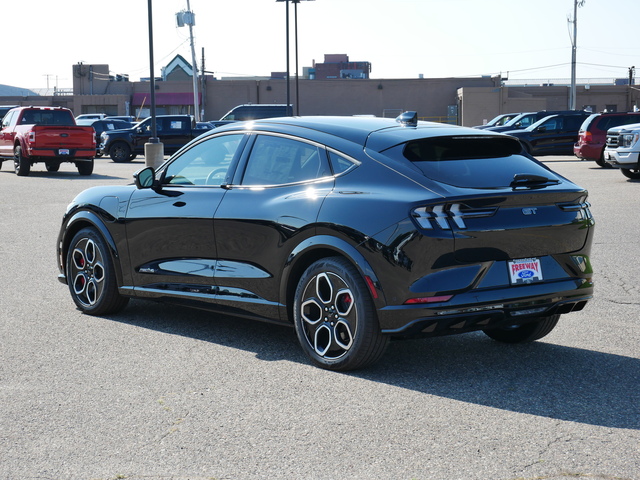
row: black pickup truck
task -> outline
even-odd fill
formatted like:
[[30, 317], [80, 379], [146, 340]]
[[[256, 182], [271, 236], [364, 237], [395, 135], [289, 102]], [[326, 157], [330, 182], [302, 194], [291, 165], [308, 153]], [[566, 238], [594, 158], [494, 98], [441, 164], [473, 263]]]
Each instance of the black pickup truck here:
[[[105, 131], [101, 135], [100, 152], [104, 155], [109, 155], [113, 161], [119, 163], [132, 161], [138, 154], [144, 154], [144, 146], [152, 135], [151, 116], [129, 129]], [[189, 115], [156, 115], [157, 136], [164, 145], [164, 151], [169, 154], [173, 153], [193, 139], [206, 131], [197, 127], [193, 118]]]

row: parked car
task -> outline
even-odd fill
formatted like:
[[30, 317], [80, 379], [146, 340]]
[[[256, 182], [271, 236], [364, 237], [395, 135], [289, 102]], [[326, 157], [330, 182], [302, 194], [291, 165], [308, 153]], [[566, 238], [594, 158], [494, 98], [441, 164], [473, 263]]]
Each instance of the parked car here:
[[96, 113], [92, 114], [82, 114], [75, 117], [76, 121], [85, 120], [97, 120], [102, 119], [107, 117], [107, 115], [103, 113]]
[[619, 168], [625, 177], [635, 180], [640, 180], [640, 123], [636, 124], [624, 125], [609, 129], [607, 133], [606, 147], [604, 153], [604, 160], [612, 167]]
[[233, 122], [254, 120], [268, 118], [284, 117], [293, 115], [293, 110], [291, 105], [281, 104], [243, 104], [235, 107], [218, 120], [210, 121], [215, 128]]
[[94, 131], [90, 126], [77, 126], [71, 110], [59, 107], [30, 107], [16, 107], [7, 113], [2, 120], [0, 132], [0, 167], [5, 160], [13, 161], [15, 173], [19, 176], [28, 176], [34, 163], [43, 162], [48, 172], [57, 172], [62, 162], [74, 163], [80, 175], [91, 175], [93, 168], [93, 161], [96, 151]]
[[[107, 132], [117, 130], [133, 128], [133, 126], [130, 122], [109, 117], [101, 120], [89, 119], [76, 121], [78, 125], [84, 125], [91, 126], [95, 129], [96, 144], [99, 145], [101, 140], [101, 134], [106, 131]], [[102, 153], [98, 150], [95, 156], [102, 156]]]
[[19, 106], [17, 105], [0, 105], [0, 123], [4, 117], [8, 112], [10, 110]]
[[527, 128], [538, 121], [551, 115], [562, 114], [560, 115], [575, 114], [588, 114], [588, 112], [568, 110], [560, 111], [548, 111], [531, 112], [525, 112], [515, 117], [505, 124], [501, 126], [490, 127], [489, 130], [496, 132], [504, 132], [514, 130], [518, 130]]
[[576, 157], [585, 160], [594, 160], [600, 167], [611, 168], [604, 158], [604, 153], [607, 137], [607, 131], [614, 127], [632, 124], [640, 122], [640, 112], [622, 112], [618, 113], [597, 113], [592, 115], [585, 119], [579, 130], [578, 142], [574, 145], [573, 152]]
[[125, 116], [109, 116], [105, 118], [109, 119], [120, 120], [126, 121], [132, 124], [138, 123], [139, 120], [136, 117], [128, 115], [123, 115]]
[[59, 279], [68, 285], [74, 304], [90, 315], [111, 315], [125, 307], [129, 297], [152, 299], [294, 326], [302, 348], [314, 365], [338, 371], [364, 367], [380, 359], [391, 337], [446, 335], [480, 330], [497, 341], [513, 343], [533, 341], [550, 333], [562, 314], [581, 310], [593, 295], [592, 274], [589, 258], [594, 226], [585, 190], [537, 161], [521, 154], [521, 145], [512, 137], [464, 127], [417, 121], [417, 113], [408, 111], [397, 119], [354, 117], [294, 117], [233, 123], [201, 135], [155, 170], [150, 166], [135, 173], [135, 185], [94, 187], [79, 194], [70, 204], [63, 219], [57, 244]]
[[533, 155], [547, 155], [551, 154], [560, 155], [571, 155], [573, 152], [573, 147], [578, 138], [578, 133], [580, 126], [589, 114], [585, 112], [573, 112], [575, 113], [552, 115], [544, 118], [524, 129], [502, 132], [505, 134], [513, 136], [519, 139], [526, 153]]
[[[150, 117], [128, 129], [102, 132], [100, 143], [100, 152], [104, 155], [109, 155], [114, 162], [118, 163], [131, 161], [139, 154], [144, 154], [144, 146], [152, 136], [152, 119]], [[201, 134], [203, 130], [197, 129], [193, 117], [189, 115], [157, 115], [156, 120], [157, 136], [163, 144], [164, 152], [171, 154], [175, 152], [194, 138]]]
[[498, 115], [484, 125], [480, 125], [473, 127], [479, 129], [484, 129], [496, 126], [500, 126], [504, 125], [508, 122], [515, 117], [519, 115], [519, 113], [508, 113], [506, 114], [502, 114]]

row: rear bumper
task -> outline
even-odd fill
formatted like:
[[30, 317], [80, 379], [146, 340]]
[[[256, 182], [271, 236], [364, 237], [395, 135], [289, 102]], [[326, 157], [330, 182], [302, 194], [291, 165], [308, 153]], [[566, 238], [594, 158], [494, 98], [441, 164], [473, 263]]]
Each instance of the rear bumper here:
[[[395, 336], [437, 336], [474, 331], [506, 325], [510, 325], [532, 321], [542, 316], [567, 313], [582, 310], [593, 295], [593, 285], [590, 279], [585, 279], [581, 282], [573, 281], [547, 284], [546, 283], [517, 287], [518, 295], [511, 298], [500, 298], [506, 291], [497, 291], [482, 293], [474, 292], [468, 295], [478, 300], [477, 304], [467, 301], [472, 300], [465, 295], [455, 297], [460, 301], [453, 304], [444, 303], [421, 309], [416, 306], [401, 306], [385, 308], [378, 312], [383, 333]], [[570, 286], [574, 289], [558, 292], [557, 290]]]
[[573, 152], [575, 156], [581, 159], [588, 160], [599, 160], [602, 156], [604, 148], [604, 144], [575, 144], [573, 148]]

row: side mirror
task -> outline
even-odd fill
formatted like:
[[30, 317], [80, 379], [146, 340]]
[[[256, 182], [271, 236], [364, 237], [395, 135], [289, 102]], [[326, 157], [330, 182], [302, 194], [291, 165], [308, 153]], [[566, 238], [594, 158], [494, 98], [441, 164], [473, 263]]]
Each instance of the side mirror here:
[[545, 126], [541, 126], [536, 129], [536, 130], [541, 133], [543, 133], [547, 131], [547, 127]]
[[138, 189], [142, 189], [153, 188], [155, 181], [155, 172], [153, 167], [147, 167], [134, 173], [134, 180], [135, 184]]

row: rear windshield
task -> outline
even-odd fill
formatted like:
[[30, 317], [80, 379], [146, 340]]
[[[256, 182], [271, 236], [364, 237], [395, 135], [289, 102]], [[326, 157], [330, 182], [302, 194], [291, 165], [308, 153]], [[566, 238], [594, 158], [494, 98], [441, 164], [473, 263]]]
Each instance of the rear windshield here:
[[517, 174], [526, 174], [537, 175], [553, 179], [557, 178], [551, 171], [537, 161], [523, 155], [520, 143], [515, 139], [508, 137], [496, 137], [486, 136], [470, 137], [439, 137], [416, 140], [395, 148], [401, 148], [403, 156], [423, 172], [425, 176], [437, 181], [464, 188], [494, 188], [509, 187]]
[[76, 125], [72, 114], [66, 110], [25, 110], [19, 123], [26, 125], [51, 125], [72, 126]]

